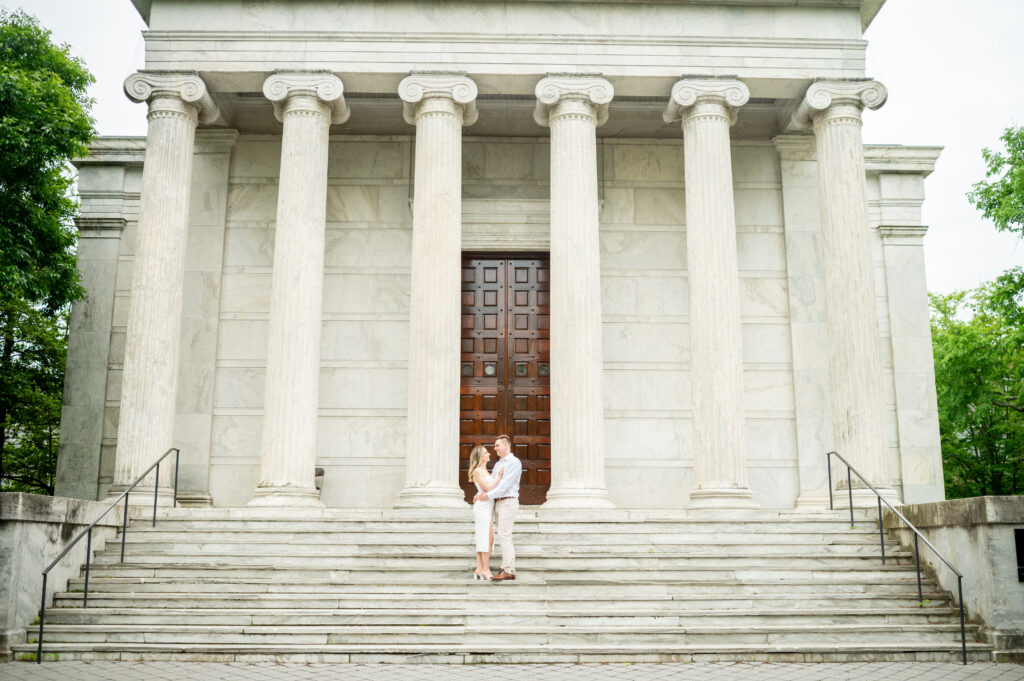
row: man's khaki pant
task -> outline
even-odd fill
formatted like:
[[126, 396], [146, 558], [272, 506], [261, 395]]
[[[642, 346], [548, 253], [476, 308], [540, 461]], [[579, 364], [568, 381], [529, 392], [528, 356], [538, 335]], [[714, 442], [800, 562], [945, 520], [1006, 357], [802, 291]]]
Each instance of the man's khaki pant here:
[[501, 567], [504, 572], [511, 574], [515, 574], [515, 554], [512, 536], [512, 531], [519, 505], [518, 498], [503, 498], [495, 500], [494, 512], [496, 531], [496, 538], [501, 550]]

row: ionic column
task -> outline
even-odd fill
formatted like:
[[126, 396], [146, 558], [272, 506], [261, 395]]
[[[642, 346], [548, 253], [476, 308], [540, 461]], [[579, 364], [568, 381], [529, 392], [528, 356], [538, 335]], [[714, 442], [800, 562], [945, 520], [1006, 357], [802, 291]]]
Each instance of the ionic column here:
[[476, 121], [476, 84], [467, 77], [454, 74], [412, 74], [398, 85], [406, 122], [416, 126], [408, 389], [406, 483], [398, 498], [397, 506], [465, 508], [464, 495], [458, 484], [460, 359], [461, 204], [462, 182], [461, 152], [462, 126]]
[[[138, 225], [124, 359], [114, 479], [107, 496], [116, 496], [173, 444], [173, 437], [183, 296], [185, 253], [188, 228], [190, 191], [195, 130], [198, 122], [208, 123], [219, 117], [219, 110], [207, 92], [204, 82], [197, 75], [182, 73], [137, 72], [126, 79], [123, 89], [132, 101], [149, 103], [146, 155], [142, 178], [140, 215]], [[170, 493], [170, 466], [161, 467], [161, 488]], [[138, 486], [140, 503], [147, 489]]]
[[545, 77], [536, 86], [537, 103], [534, 116], [538, 124], [550, 127], [551, 147], [550, 229], [551, 235], [551, 364], [554, 368], [551, 379], [552, 477], [545, 508], [612, 508], [605, 484], [604, 435], [602, 385], [603, 370], [596, 128], [606, 122], [608, 105], [613, 97], [613, 87], [606, 79], [590, 76]]
[[[792, 119], [797, 128], [813, 127], [816, 139], [824, 252], [825, 293], [829, 347], [829, 367], [834, 447], [874, 485], [895, 498], [886, 458], [888, 438], [886, 428], [879, 345], [879, 336], [867, 204], [861, 114], [864, 107], [879, 108], [885, 101], [888, 91], [876, 80], [825, 81], [812, 84]], [[865, 503], [874, 503], [874, 494], [866, 494]], [[845, 487], [845, 475], [833, 475]]]
[[694, 461], [695, 483], [689, 506], [697, 508], [749, 508], [756, 507], [748, 483], [744, 435], [742, 343], [736, 230], [729, 127], [735, 122], [737, 109], [749, 100], [749, 89], [740, 81], [726, 79], [687, 79], [676, 82], [664, 118], [668, 122], [681, 119], [684, 138], [687, 264], [689, 289], [690, 369], [694, 431]]
[[346, 121], [349, 115], [340, 79], [328, 73], [280, 73], [270, 76], [263, 85], [264, 95], [274, 103], [276, 117], [283, 123], [282, 144], [268, 336], [260, 476], [251, 506], [321, 506], [314, 483], [319, 392], [329, 126]]

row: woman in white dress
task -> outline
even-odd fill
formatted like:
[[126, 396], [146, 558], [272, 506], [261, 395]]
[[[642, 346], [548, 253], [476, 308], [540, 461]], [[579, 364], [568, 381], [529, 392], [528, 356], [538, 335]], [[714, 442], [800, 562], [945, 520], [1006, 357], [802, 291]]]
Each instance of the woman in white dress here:
[[[492, 516], [494, 501], [490, 499], [475, 502], [473, 506], [474, 522], [474, 539], [477, 564], [474, 574], [474, 580], [490, 580], [492, 576], [489, 566], [490, 553], [493, 542], [493, 535]], [[486, 465], [490, 458], [490, 454], [485, 446], [477, 446], [471, 451], [469, 459], [468, 479], [474, 483], [478, 492], [487, 492], [494, 488], [503, 475], [501, 470], [495, 478], [488, 474]]]

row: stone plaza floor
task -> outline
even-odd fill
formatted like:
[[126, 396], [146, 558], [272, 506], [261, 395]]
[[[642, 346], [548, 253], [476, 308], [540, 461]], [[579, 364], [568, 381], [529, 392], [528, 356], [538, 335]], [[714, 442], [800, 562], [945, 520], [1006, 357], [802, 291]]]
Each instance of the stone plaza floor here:
[[680, 664], [577, 664], [495, 665], [388, 665], [164, 662], [70, 662], [57, 662], [0, 664], [0, 679], [14, 681], [294, 681], [315, 680], [372, 681], [435, 681], [482, 679], [545, 681], [835, 681], [1015, 681], [1024, 680], [1024, 665], [983, 663], [960, 664], [916, 662], [884, 663], [702, 663]]

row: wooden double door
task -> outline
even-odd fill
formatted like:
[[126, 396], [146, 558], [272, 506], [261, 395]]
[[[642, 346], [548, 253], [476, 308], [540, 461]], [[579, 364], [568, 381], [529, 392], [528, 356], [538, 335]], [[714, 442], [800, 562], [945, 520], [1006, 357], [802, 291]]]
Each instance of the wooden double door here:
[[519, 495], [521, 504], [539, 504], [544, 502], [550, 483], [550, 366], [549, 355], [550, 275], [548, 255], [528, 255], [464, 254], [462, 270], [461, 388], [460, 393], [460, 483], [469, 501], [476, 489], [466, 476], [470, 451], [477, 445], [485, 445], [492, 451], [496, 436], [503, 433], [513, 437], [515, 454], [524, 463]]

